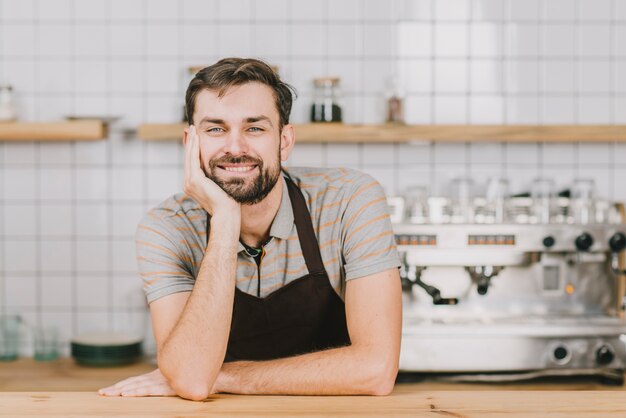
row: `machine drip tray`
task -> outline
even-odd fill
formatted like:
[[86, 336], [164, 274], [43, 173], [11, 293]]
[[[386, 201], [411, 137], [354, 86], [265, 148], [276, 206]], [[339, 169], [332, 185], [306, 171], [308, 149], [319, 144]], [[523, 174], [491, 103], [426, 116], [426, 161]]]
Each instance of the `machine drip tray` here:
[[535, 378], [540, 373], [577, 375], [590, 373], [610, 378], [615, 371], [626, 368], [626, 323], [619, 319], [606, 316], [586, 316], [578, 318], [562, 317], [491, 318], [486, 320], [472, 319], [430, 319], [404, 318], [400, 362], [400, 372], [471, 374], [475, 380], [477, 375], [506, 372], [515, 379]]
[[431, 318], [403, 317], [403, 335], [412, 336], [466, 336], [470, 337], [493, 336], [563, 337], [581, 337], [618, 336], [626, 333], [626, 321], [614, 317], [604, 316], [591, 316], [587, 314], [579, 317], [549, 316], [534, 317], [532, 316], [520, 317], [484, 318]]
[[546, 369], [521, 372], [468, 373], [455, 374], [451, 373], [430, 373], [400, 372], [397, 377], [396, 384], [409, 383], [435, 382], [452, 383], [473, 383], [490, 384], [495, 383], [499, 384], [514, 383], [518, 384], [522, 382], [545, 384], [583, 384], [591, 381], [605, 385], [620, 386], [624, 385], [624, 370], [620, 369]]

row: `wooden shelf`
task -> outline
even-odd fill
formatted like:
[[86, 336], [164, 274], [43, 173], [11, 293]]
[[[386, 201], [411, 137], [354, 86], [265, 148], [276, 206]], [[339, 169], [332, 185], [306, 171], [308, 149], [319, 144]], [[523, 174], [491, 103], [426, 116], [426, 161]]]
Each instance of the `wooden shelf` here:
[[105, 123], [99, 120], [80, 120], [78, 121], [44, 122], [16, 122], [0, 123], [0, 141], [87, 141], [104, 139], [107, 135], [107, 129]]
[[[580, 141], [593, 142], [626, 141], [626, 125], [397, 125], [393, 124], [377, 125], [348, 125], [333, 123], [295, 125], [297, 142], [304, 143], [338, 142], [347, 143], [373, 143], [423, 141], [459, 142], [474, 141], [503, 142], [574, 142]], [[185, 123], [179, 124], [144, 124], [139, 127], [139, 137], [148, 140], [169, 140], [182, 138]]]
[[177, 124], [141, 124], [138, 129], [138, 137], [145, 140], [181, 140], [183, 137], [183, 132], [187, 124], [183, 123]]

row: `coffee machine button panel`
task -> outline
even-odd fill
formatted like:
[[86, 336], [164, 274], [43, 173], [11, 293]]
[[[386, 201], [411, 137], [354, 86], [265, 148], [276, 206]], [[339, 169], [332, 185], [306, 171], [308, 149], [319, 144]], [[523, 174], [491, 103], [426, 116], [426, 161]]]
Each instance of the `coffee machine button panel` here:
[[563, 345], [557, 345], [559, 346], [555, 347], [552, 354], [554, 361], [560, 364], [564, 364], [568, 362], [570, 359], [570, 352], [567, 346]]
[[469, 246], [480, 246], [487, 245], [491, 246], [495, 245], [500, 246], [511, 246], [515, 245], [516, 241], [515, 235], [468, 235], [468, 239], [467, 242]]
[[625, 249], [626, 247], [626, 235], [621, 232], [618, 232], [611, 236], [609, 240], [609, 246], [613, 252], [619, 252]]
[[397, 245], [405, 245], [428, 246], [437, 246], [437, 235], [413, 234], [396, 234], [395, 237]]
[[588, 233], [584, 232], [575, 238], [575, 245], [578, 250], [581, 251], [586, 251], [590, 249], [594, 242], [594, 240], [592, 236]]
[[608, 365], [614, 361], [615, 355], [613, 351], [610, 346], [606, 345], [601, 345], [596, 351], [596, 361], [598, 365], [603, 366]]
[[544, 247], [549, 248], [553, 247], [555, 245], [556, 241], [554, 237], [552, 236], [547, 236], [545, 237], [544, 237], [542, 242], [544, 246]]

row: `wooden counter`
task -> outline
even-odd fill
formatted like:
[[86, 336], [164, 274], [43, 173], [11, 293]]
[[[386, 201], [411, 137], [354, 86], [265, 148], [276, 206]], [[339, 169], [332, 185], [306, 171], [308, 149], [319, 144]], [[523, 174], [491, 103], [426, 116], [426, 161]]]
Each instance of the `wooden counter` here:
[[90, 392], [14, 392], [0, 393], [0, 417], [94, 417], [101, 416], [154, 418], [159, 417], [219, 417], [223, 416], [270, 417], [285, 416], [308, 417], [400, 417], [463, 417], [467, 418], [516, 417], [524, 418], [541, 417], [555, 417], [570, 418], [583, 417], [606, 418], [626, 416], [626, 403], [622, 392], [507, 391], [494, 393], [483, 391], [403, 391], [384, 397], [345, 397], [255, 396], [214, 395], [202, 402], [187, 401], [180, 398], [142, 398], [102, 397]]
[[90, 368], [77, 366], [69, 359], [38, 363], [30, 359], [21, 359], [14, 362], [0, 363], [0, 417], [35, 417], [118, 416], [151, 417], [258, 416], [263, 417], [286, 416], [337, 416], [346, 417], [355, 416], [468, 417], [626, 417], [626, 394], [623, 386], [604, 386], [592, 380], [554, 383], [545, 382], [519, 383], [503, 385], [489, 384], [458, 384], [427, 381], [397, 384], [392, 395], [385, 397], [348, 396], [340, 397], [261, 396], [214, 395], [202, 403], [175, 398], [111, 398], [98, 396], [96, 390], [127, 377], [152, 370], [154, 366], [146, 364], [112, 368]]

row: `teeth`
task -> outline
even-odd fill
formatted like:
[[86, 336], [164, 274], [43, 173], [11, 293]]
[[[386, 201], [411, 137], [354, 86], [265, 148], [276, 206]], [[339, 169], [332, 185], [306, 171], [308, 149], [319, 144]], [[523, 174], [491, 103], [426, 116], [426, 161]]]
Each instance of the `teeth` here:
[[235, 172], [244, 172], [252, 170], [255, 167], [253, 166], [249, 166], [245, 167], [224, 167], [225, 170]]

